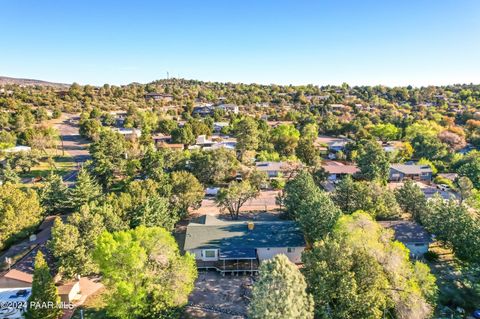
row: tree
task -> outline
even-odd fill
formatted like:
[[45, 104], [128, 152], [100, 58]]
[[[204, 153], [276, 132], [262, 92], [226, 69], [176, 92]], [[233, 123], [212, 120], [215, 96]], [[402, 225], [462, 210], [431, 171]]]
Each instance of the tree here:
[[305, 263], [303, 268], [309, 289], [313, 296], [316, 304], [316, 315], [321, 318], [381, 318], [389, 312], [391, 317], [402, 318], [429, 318], [433, 309], [436, 292], [435, 277], [429, 273], [428, 266], [420, 262], [411, 263], [408, 256], [408, 249], [402, 244], [392, 240], [394, 234], [378, 224], [367, 214], [363, 212], [357, 212], [351, 215], [344, 215], [338, 220], [330, 237], [317, 243], [311, 251], [305, 253], [302, 257]]
[[332, 198], [335, 203], [344, 213], [349, 214], [353, 213], [358, 210], [362, 210], [367, 212], [373, 217], [379, 219], [389, 219], [400, 216], [400, 208], [395, 198], [394, 193], [385, 186], [376, 182], [371, 182], [359, 181], [355, 182], [348, 176], [338, 183]]
[[318, 318], [347, 319], [362, 318], [381, 318], [389, 302], [387, 293], [388, 281], [379, 264], [363, 250], [355, 250], [346, 244], [345, 240], [328, 238], [324, 241], [319, 242], [309, 251], [302, 256], [304, 263], [303, 271], [309, 287], [308, 291], [313, 295], [315, 306], [315, 313]]
[[13, 242], [17, 240], [25, 237], [32, 233], [35, 228], [40, 222], [43, 216], [43, 210], [36, 192], [32, 190], [22, 190], [18, 185], [7, 183], [0, 186], [0, 220], [2, 221], [0, 224], [0, 249], [4, 248]]
[[174, 172], [170, 175], [170, 179], [172, 187], [172, 193], [171, 200], [174, 206], [181, 212], [182, 216], [186, 216], [188, 213], [188, 208], [191, 207], [198, 208], [201, 204], [201, 202], [204, 196], [204, 189], [202, 185], [194, 175], [188, 172], [184, 171], [180, 171], [178, 172]]
[[262, 263], [259, 269], [259, 278], [255, 283], [252, 290], [252, 300], [249, 306], [249, 317], [255, 319], [279, 319], [283, 318], [300, 319], [313, 319], [313, 303], [312, 296], [306, 292], [307, 285], [303, 276], [295, 265], [291, 263], [285, 255], [277, 255], [273, 258]]
[[90, 153], [92, 157], [92, 173], [100, 182], [104, 187], [110, 187], [118, 174], [122, 173], [125, 167], [127, 152], [127, 145], [124, 137], [118, 133], [109, 130], [105, 130], [100, 133], [99, 139], [90, 144]]
[[234, 152], [224, 148], [206, 151], [193, 152], [189, 161], [189, 171], [194, 174], [201, 183], [205, 185], [213, 185], [227, 182], [233, 178], [235, 172], [239, 165], [239, 163]]
[[170, 208], [168, 199], [161, 196], [158, 194], [154, 193], [149, 195], [149, 197], [132, 211], [130, 226], [133, 228], [141, 225], [149, 227], [163, 227], [168, 230], [172, 230], [179, 218], [177, 212]]
[[314, 166], [318, 164], [320, 161], [319, 152], [318, 148], [314, 145], [314, 140], [309, 138], [304, 138], [302, 137], [299, 141], [296, 149], [296, 153], [299, 159], [304, 163], [310, 166]]
[[463, 260], [475, 262], [480, 262], [480, 227], [478, 224], [478, 213], [474, 212], [470, 212], [468, 207], [464, 204], [460, 204], [455, 200], [444, 201], [441, 197], [436, 197], [429, 201], [428, 209], [421, 216], [422, 223], [428, 231], [436, 235], [437, 239], [443, 242], [454, 251], [457, 257]]
[[195, 138], [196, 138], [193, 132], [192, 128], [190, 124], [186, 123], [183, 127], [181, 127], [174, 129], [171, 133], [173, 143], [177, 143], [189, 145], [193, 145], [195, 142]]
[[149, 228], [141, 226], [131, 230], [112, 233], [105, 232], [97, 241], [94, 257], [100, 268], [104, 282], [108, 289], [107, 312], [112, 317], [129, 319], [142, 318], [148, 319], [167, 318], [178, 318], [182, 313], [182, 307], [187, 304], [188, 296], [193, 289], [197, 274], [194, 257], [188, 253], [184, 255], [181, 254], [173, 237], [165, 230], [159, 227]]
[[219, 191], [215, 200], [218, 205], [224, 210], [225, 208], [229, 212], [232, 219], [238, 219], [240, 210], [243, 205], [249, 200], [257, 197], [259, 193], [259, 189], [253, 186], [248, 180], [246, 180], [239, 182], [231, 182], [227, 188], [224, 188]]
[[399, 135], [400, 130], [394, 125], [390, 123], [385, 123], [387, 124], [379, 123], [381, 124], [374, 125], [371, 129], [371, 134], [383, 141], [388, 141], [395, 140]]
[[31, 295], [30, 296], [27, 303], [27, 311], [24, 318], [31, 319], [58, 319], [62, 314], [62, 310], [58, 307], [60, 300], [56, 286], [50, 272], [50, 270], [41, 251], [38, 251], [36, 256], [33, 275]]
[[5, 184], [7, 183], [16, 184], [20, 183], [20, 179], [16, 172], [11, 166], [9, 162], [7, 161], [4, 166], [0, 167], [0, 184]]
[[289, 156], [294, 155], [300, 136], [300, 132], [291, 124], [281, 124], [272, 130], [271, 135], [271, 141], [274, 145], [275, 149], [280, 155], [288, 157]]
[[460, 166], [457, 171], [460, 176], [463, 176], [468, 177], [473, 184], [475, 188], [480, 189], [480, 158], [475, 158], [469, 161], [468, 161]]
[[359, 150], [357, 159], [356, 160], [362, 177], [367, 180], [377, 180], [385, 183], [388, 178], [390, 170], [390, 165], [388, 157], [378, 143], [371, 140], [362, 142]]
[[77, 176], [77, 180], [74, 187], [71, 191], [69, 195], [71, 207], [75, 210], [79, 210], [83, 205], [88, 203], [99, 198], [102, 194], [101, 188], [85, 168], [82, 167], [79, 171]]
[[316, 186], [313, 178], [309, 172], [305, 171], [301, 171], [296, 177], [286, 183], [284, 190], [284, 204], [288, 214], [292, 218], [296, 217], [297, 209], [303, 201], [308, 201], [311, 195], [318, 191], [318, 187]]
[[295, 211], [295, 216], [301, 227], [306, 239], [309, 243], [313, 243], [325, 237], [333, 228], [337, 220], [340, 216], [341, 212], [338, 207], [334, 204], [329, 195], [317, 188], [309, 197], [309, 201], [302, 201]]
[[411, 142], [414, 149], [414, 158], [425, 158], [433, 160], [445, 158], [444, 157], [448, 154], [446, 145], [439, 140], [436, 136], [418, 135]]
[[445, 130], [438, 135], [439, 140], [443, 143], [447, 145], [450, 152], [454, 152], [463, 148], [466, 146], [466, 141], [464, 136], [455, 133], [447, 130]]
[[425, 196], [420, 187], [410, 180], [407, 180], [402, 187], [395, 190], [395, 196], [398, 203], [403, 210], [411, 215], [415, 220], [419, 222], [422, 214], [427, 207], [427, 201]]
[[259, 145], [260, 140], [259, 139], [259, 133], [258, 126], [256, 122], [252, 117], [246, 117], [240, 121], [236, 125], [235, 130], [237, 141], [236, 147], [242, 156], [246, 151], [253, 151], [257, 149]]
[[472, 194], [473, 188], [474, 190], [473, 184], [469, 178], [465, 176], [461, 176], [457, 178], [455, 182], [458, 192], [460, 196], [460, 201], [462, 202], [471, 196]]
[[86, 205], [82, 206], [79, 211], [69, 216], [66, 225], [59, 219], [57, 219], [52, 230], [52, 238], [49, 245], [57, 262], [60, 271], [66, 278], [73, 278], [77, 275], [88, 275], [97, 271], [97, 267], [93, 261], [92, 254], [96, 240], [105, 229], [105, 222], [103, 216], [97, 213], [95, 206]]
[[39, 191], [39, 195], [41, 204], [45, 209], [48, 214], [58, 214], [65, 213], [65, 211], [69, 206], [68, 197], [68, 188], [63, 181], [62, 177], [58, 175], [51, 172], [44, 182], [42, 187]]

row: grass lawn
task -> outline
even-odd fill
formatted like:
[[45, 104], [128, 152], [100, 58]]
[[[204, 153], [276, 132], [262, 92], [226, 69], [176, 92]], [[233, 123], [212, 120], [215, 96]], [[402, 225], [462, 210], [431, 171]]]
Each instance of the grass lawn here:
[[439, 288], [439, 298], [436, 313], [439, 318], [464, 318], [462, 316], [453, 314], [453, 317], [448, 313], [447, 307], [454, 311], [459, 307], [465, 309], [467, 314], [471, 314], [473, 310], [480, 308], [480, 269], [462, 262], [455, 258], [451, 250], [444, 247], [437, 243], [431, 246], [430, 250], [434, 252], [439, 256], [438, 260], [428, 262], [432, 272], [437, 279], [437, 284]]
[[63, 156], [60, 151], [58, 155], [52, 156], [53, 162], [54, 163], [50, 163], [46, 160], [42, 160], [39, 165], [32, 167], [31, 172], [24, 173], [20, 173], [18, 177], [25, 178], [43, 178], [47, 176], [52, 169], [58, 174], [62, 176], [67, 174], [76, 168], [76, 163], [72, 157], [66, 153]]
[[109, 319], [104, 308], [105, 304], [104, 295], [105, 289], [103, 288], [94, 294], [90, 295], [86, 300], [83, 305], [76, 309], [72, 319], [81, 319], [80, 310], [81, 308], [83, 311], [83, 315], [84, 319]]

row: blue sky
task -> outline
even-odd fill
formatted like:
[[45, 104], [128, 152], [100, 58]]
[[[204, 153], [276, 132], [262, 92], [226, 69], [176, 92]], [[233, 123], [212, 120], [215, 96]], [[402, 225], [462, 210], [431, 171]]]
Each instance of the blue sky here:
[[352, 85], [419, 85], [480, 82], [480, 1], [470, 0], [333, 1], [276, 0], [170, 1], [3, 0], [0, 5], [0, 75], [31, 78], [70, 83], [74, 81], [83, 84], [126, 84], [132, 82], [146, 82], [170, 76], [212, 81], [254, 83], [303, 84], [339, 84], [346, 82]]

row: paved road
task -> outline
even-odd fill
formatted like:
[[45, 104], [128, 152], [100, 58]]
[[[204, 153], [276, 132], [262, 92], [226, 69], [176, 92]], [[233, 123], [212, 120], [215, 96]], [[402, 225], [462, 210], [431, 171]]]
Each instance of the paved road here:
[[63, 177], [65, 181], [74, 181], [76, 177], [79, 168], [81, 164], [91, 158], [88, 151], [88, 140], [80, 136], [78, 124], [79, 116], [78, 114], [74, 114], [64, 113], [59, 121], [54, 124], [58, 130], [60, 134], [62, 140], [62, 144], [63, 150], [73, 157], [74, 160], [77, 164], [77, 169]]

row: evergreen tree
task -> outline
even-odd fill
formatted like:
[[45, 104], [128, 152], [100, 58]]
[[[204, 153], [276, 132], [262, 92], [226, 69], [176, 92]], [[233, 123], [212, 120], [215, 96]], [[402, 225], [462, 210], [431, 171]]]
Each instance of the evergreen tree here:
[[[39, 251], [36, 256], [33, 276], [31, 296], [28, 300], [27, 311], [25, 315], [26, 319], [54, 319], [59, 318], [62, 313], [61, 309], [57, 307], [60, 300], [57, 289], [54, 283], [53, 277], [51, 276], [49, 268], [41, 251]], [[49, 306], [49, 302], [53, 304], [53, 306]]]
[[10, 163], [7, 161], [6, 163], [0, 171], [0, 182], [4, 184], [9, 183], [16, 184], [20, 183], [20, 179], [17, 174], [15, 170], [11, 167]]
[[271, 259], [263, 262], [260, 267], [260, 275], [253, 288], [252, 293], [252, 301], [249, 307], [249, 316], [253, 319], [279, 319], [283, 318], [296, 319], [306, 319], [313, 318], [313, 310], [314, 308], [312, 296], [306, 292], [307, 286], [303, 276], [295, 265], [289, 261], [285, 255], [278, 255]]
[[357, 164], [360, 170], [360, 174], [364, 179], [369, 180], [377, 180], [382, 182], [386, 182], [388, 178], [390, 169], [390, 165], [388, 157], [385, 153], [381, 147], [377, 142], [372, 140], [366, 141], [361, 141], [361, 145], [357, 159]]
[[91, 176], [86, 169], [82, 168], [78, 174], [77, 181], [75, 187], [70, 194], [70, 202], [74, 210], [79, 210], [81, 206], [94, 200], [101, 196], [102, 192], [101, 187], [97, 183]]
[[308, 201], [311, 195], [315, 193], [318, 189], [311, 174], [306, 171], [301, 171], [295, 178], [287, 182], [284, 189], [285, 195], [284, 204], [289, 216], [294, 217], [297, 209], [303, 201]]
[[41, 204], [46, 210], [47, 214], [58, 214], [63, 212], [68, 206], [68, 188], [63, 181], [62, 177], [52, 172], [47, 178], [39, 192]]

